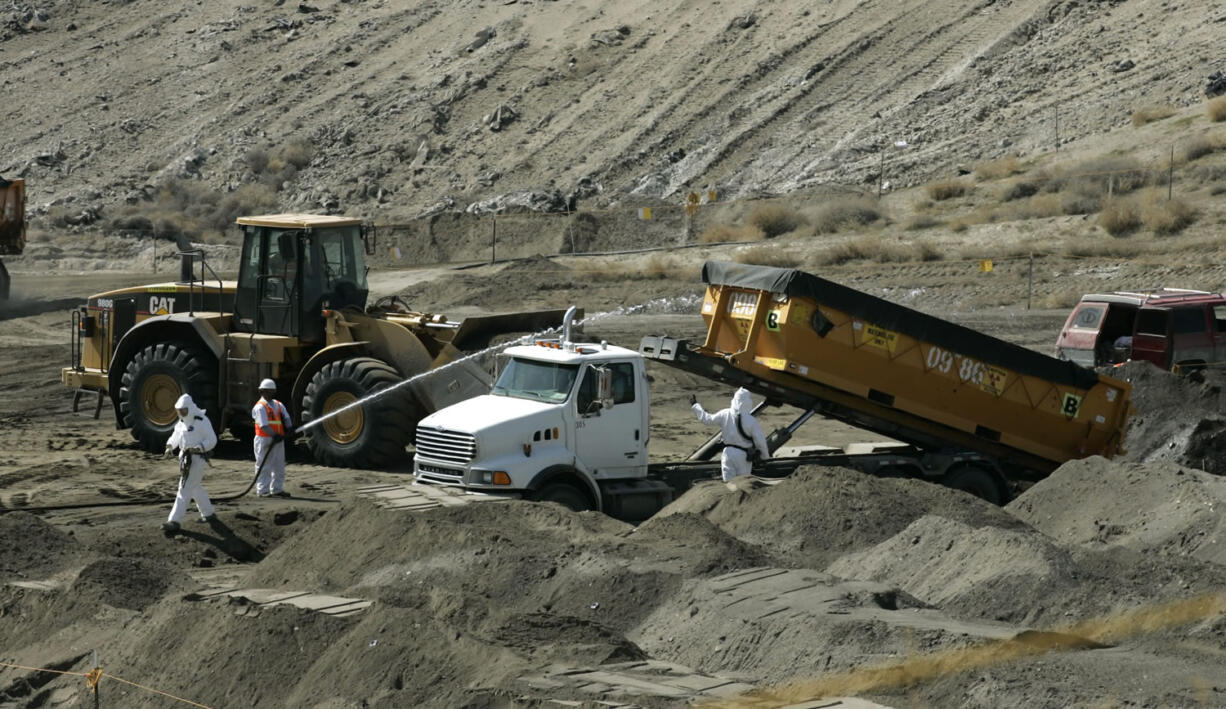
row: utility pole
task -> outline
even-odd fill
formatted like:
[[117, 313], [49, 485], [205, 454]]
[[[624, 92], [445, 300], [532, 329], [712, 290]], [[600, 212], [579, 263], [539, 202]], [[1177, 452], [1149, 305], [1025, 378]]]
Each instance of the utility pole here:
[[1170, 160], [1168, 168], [1169, 169], [1168, 176], [1168, 201], [1172, 200], [1173, 192], [1173, 175], [1174, 155], [1175, 149], [1173, 144], [1171, 150]]

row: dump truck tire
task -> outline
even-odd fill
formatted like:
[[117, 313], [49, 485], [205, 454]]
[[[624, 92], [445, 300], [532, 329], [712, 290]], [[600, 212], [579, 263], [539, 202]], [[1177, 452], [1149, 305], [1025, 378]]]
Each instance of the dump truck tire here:
[[544, 502], [555, 502], [575, 511], [591, 511], [595, 509], [594, 505], [587, 495], [575, 486], [567, 483], [558, 482], [545, 485], [533, 496], [534, 500]]
[[162, 452], [177, 420], [174, 404], [182, 393], [190, 394], [198, 407], [204, 409], [211, 417], [219, 415], [217, 404], [217, 371], [216, 362], [212, 355], [197, 345], [179, 341], [150, 345], [137, 352], [127, 365], [121, 379], [119, 408], [123, 423], [146, 451]]
[[963, 464], [953, 469], [942, 479], [942, 483], [949, 487], [967, 492], [995, 505], [1004, 505], [1007, 501], [1007, 493], [1002, 480], [992, 471], [980, 466]]
[[[316, 461], [328, 466], [366, 468], [386, 468], [393, 463], [407, 461], [406, 445], [413, 439], [418, 415], [410, 391], [400, 391], [364, 404], [310, 429], [307, 443]], [[403, 381], [396, 370], [380, 360], [363, 357], [329, 363], [316, 373], [308, 384], [303, 397], [302, 416], [304, 425], [334, 410]]]

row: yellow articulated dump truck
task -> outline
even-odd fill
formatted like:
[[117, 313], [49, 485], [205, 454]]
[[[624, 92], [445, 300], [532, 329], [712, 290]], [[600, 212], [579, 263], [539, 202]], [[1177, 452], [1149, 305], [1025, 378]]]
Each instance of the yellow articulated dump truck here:
[[[26, 204], [24, 179], [7, 180], [0, 176], [0, 256], [20, 255], [24, 249], [26, 232], [25, 208]], [[10, 293], [11, 279], [1, 259], [0, 261], [0, 300], [8, 300]]]
[[709, 261], [702, 272], [707, 286], [701, 310], [708, 331], [701, 345], [661, 335], [642, 338], [638, 351], [572, 340], [567, 317], [559, 339], [527, 342], [505, 350], [506, 363], [490, 394], [437, 411], [418, 423], [414, 468], [415, 480], [489, 495], [544, 500], [633, 520], [646, 518], [698, 480], [719, 475], [719, 464], [710, 460], [721, 447], [718, 437], [681, 461], [648, 461], [650, 390], [645, 363], [652, 360], [762, 395], [764, 405], [790, 405], [800, 410], [794, 422], [766, 437], [769, 448], [776, 452], [804, 422], [817, 414], [895, 439], [899, 444], [855, 448], [799, 447], [754, 466], [757, 475], [786, 476], [802, 465], [844, 466], [874, 475], [928, 479], [1003, 505], [1017, 487], [1038, 479], [1069, 459], [1119, 453], [1131, 406], [1129, 384], [800, 271]]
[[[98, 410], [109, 397], [118, 427], [128, 429], [147, 451], [161, 451], [177, 419], [173, 404], [182, 393], [190, 393], [219, 431], [227, 429], [243, 439], [252, 436], [250, 413], [261, 379], [272, 378], [296, 422], [303, 424], [486, 346], [492, 336], [513, 332], [532, 332], [560, 324], [563, 311], [522, 312], [452, 321], [441, 315], [416, 312], [396, 296], [367, 305], [366, 231], [359, 219], [303, 214], [239, 217], [243, 237], [237, 282], [220, 280], [199, 251], [183, 251], [179, 281], [125, 288], [91, 296], [72, 316], [72, 364], [62, 370], [62, 384], [77, 390], [74, 411], [82, 394], [96, 392]], [[329, 418], [310, 429], [308, 443], [316, 460], [327, 465], [380, 468], [403, 461], [417, 420], [436, 409], [486, 391], [489, 377], [478, 365], [464, 363]]]

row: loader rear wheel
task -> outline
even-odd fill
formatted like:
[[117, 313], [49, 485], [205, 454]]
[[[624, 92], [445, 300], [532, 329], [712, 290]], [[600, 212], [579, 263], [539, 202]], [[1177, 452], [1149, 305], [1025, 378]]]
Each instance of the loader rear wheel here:
[[211, 354], [195, 344], [177, 341], [150, 345], [139, 351], [128, 363], [121, 378], [120, 399], [120, 412], [124, 423], [146, 451], [161, 453], [178, 417], [173, 406], [182, 393], [190, 394], [198, 407], [204, 409], [212, 418], [219, 414], [216, 402], [218, 385], [216, 361]]
[[964, 464], [951, 470], [942, 480], [943, 484], [949, 487], [967, 492], [995, 505], [1003, 505], [1008, 501], [1006, 489], [996, 473], [981, 466]]
[[[407, 391], [398, 391], [342, 412], [309, 429], [308, 444], [315, 459], [324, 465], [363, 468], [383, 468], [407, 459], [405, 447], [413, 438], [419, 416], [411, 394]], [[375, 358], [361, 357], [329, 363], [313, 376], [306, 389], [302, 405], [302, 416], [304, 424], [359, 401], [370, 394], [391, 387], [403, 380], [394, 368]]]

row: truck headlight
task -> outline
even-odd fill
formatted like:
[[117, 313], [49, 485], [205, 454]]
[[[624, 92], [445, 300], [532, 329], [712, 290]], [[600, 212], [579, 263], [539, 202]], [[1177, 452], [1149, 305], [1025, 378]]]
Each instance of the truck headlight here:
[[511, 481], [510, 477], [505, 471], [478, 471], [478, 483], [488, 485], [510, 485]]

